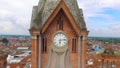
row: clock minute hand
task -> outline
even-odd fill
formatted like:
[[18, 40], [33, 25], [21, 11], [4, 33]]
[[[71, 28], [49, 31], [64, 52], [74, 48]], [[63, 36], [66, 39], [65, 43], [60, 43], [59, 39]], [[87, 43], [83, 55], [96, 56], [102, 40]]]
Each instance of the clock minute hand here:
[[60, 43], [59, 43], [61, 47], [61, 43], [62, 40], [61, 39], [59, 41]]
[[60, 38], [59, 40], [59, 46], [61, 43]]

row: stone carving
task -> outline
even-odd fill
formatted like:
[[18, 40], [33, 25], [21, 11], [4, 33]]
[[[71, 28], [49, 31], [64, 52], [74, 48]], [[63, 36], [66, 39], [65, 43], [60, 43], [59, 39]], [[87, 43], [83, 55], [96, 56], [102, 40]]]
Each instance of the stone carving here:
[[[69, 56], [69, 50], [67, 44], [66, 47], [63, 48], [59, 50], [59, 48], [57, 49], [53, 46], [55, 45], [53, 45], [50, 50], [49, 60], [47, 68], [51, 68], [51, 66], [54, 66], [52, 68], [67, 68], [65, 67], [70, 68], [71, 68], [71, 65], [69, 59], [70, 61]], [[52, 57], [54, 57], [54, 62], [56, 62], [52, 65], [51, 64], [52, 60], [53, 61]]]

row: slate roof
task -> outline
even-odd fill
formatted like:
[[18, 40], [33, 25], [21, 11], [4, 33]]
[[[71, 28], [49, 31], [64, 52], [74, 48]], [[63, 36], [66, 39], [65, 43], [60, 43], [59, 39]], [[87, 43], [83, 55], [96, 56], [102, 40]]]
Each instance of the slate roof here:
[[[31, 22], [30, 29], [42, 29], [40, 28], [44, 25], [42, 24], [46, 24], [45, 23], [54, 10], [60, 2], [62, 0], [40, 0], [38, 6], [34, 6], [33, 8]], [[82, 9], [79, 9], [77, 2], [77, 0], [64, 0], [64, 1], [69, 9], [75, 21], [79, 26], [81, 30], [86, 29], [86, 25], [84, 19]]]

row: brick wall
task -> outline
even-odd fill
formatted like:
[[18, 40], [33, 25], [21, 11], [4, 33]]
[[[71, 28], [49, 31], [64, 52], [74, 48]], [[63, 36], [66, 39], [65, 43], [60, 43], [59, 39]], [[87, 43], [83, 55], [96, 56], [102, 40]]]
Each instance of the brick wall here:
[[[60, 31], [64, 32], [67, 36], [69, 40], [68, 39], [68, 44], [70, 51], [70, 61], [72, 65], [72, 68], [75, 67], [73, 68], [77, 68], [78, 65], [77, 64], [78, 60], [76, 59], [78, 58], [77, 53], [74, 52], [73, 54], [72, 49], [72, 39], [75, 38], [77, 39], [77, 35], [76, 35], [75, 31], [69, 21], [65, 15], [62, 10], [61, 10], [52, 22], [49, 26], [45, 32], [42, 37], [45, 38], [47, 38], [47, 52], [46, 53], [42, 53], [42, 68], [45, 68], [48, 62], [49, 52], [50, 48], [52, 44], [52, 38], [55, 33], [59, 31]], [[60, 18], [61, 17], [63, 21], [63, 30], [58, 30], [58, 22], [60, 21], [58, 21]], [[76, 45], [77, 45], [77, 41], [79, 40], [76, 40]], [[77, 50], [77, 46], [76, 47]]]

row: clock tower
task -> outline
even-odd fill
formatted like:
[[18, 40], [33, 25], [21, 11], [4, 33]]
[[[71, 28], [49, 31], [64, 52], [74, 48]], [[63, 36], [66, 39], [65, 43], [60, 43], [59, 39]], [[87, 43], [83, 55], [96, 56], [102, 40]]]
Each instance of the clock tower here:
[[33, 8], [31, 22], [29, 32], [30, 30], [31, 37], [32, 55], [32, 60], [31, 62], [32, 68], [86, 68], [86, 44], [88, 32], [86, 26], [83, 16], [83, 14], [82, 9], [79, 9], [77, 2], [77, 0], [40, 0], [38, 4], [38, 6], [34, 6]]

